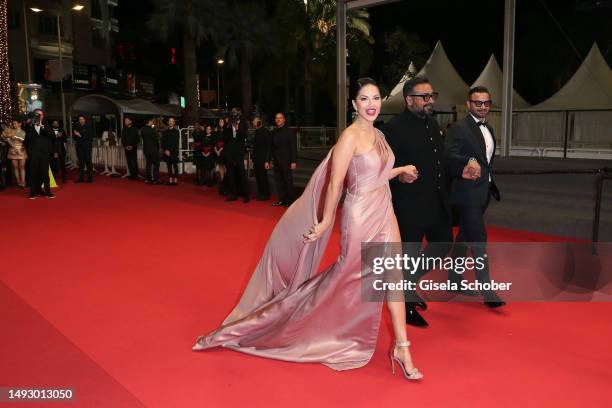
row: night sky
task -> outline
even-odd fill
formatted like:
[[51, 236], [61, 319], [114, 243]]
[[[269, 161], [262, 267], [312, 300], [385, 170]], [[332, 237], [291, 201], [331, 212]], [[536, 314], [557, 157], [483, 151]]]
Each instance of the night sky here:
[[[530, 103], [538, 103], [556, 92], [574, 73], [589, 50], [593, 42], [597, 42], [608, 63], [612, 65], [612, 0], [517, 0], [515, 55], [515, 87]], [[384, 55], [384, 34], [397, 26], [402, 26], [407, 33], [416, 33], [432, 49], [438, 39], [442, 41], [451, 61], [468, 85], [477, 77], [493, 52], [501, 66], [503, 51], [504, 0], [439, 0], [419, 1], [406, 0], [370, 8], [372, 29], [376, 42], [374, 46], [374, 61], [371, 68], [371, 76], [378, 77], [384, 65], [392, 56]], [[119, 42], [135, 44], [137, 57], [135, 61], [127, 64], [158, 78], [162, 89], [172, 88], [174, 79], [181, 75], [180, 67], [168, 65], [170, 47], [175, 46], [180, 50], [180, 42], [177, 38], [172, 45], [161, 43], [146, 29], [145, 24], [150, 8], [150, 0], [131, 0], [119, 2], [120, 34]], [[203, 47], [199, 64], [202, 71], [214, 75], [214, 48]], [[274, 0], [267, 0], [268, 9], [273, 9]], [[599, 2], [597, 9], [587, 6]], [[559, 27], [550, 14], [558, 21]]]
[[[515, 87], [521, 95], [533, 103], [538, 103], [556, 92], [572, 75], [580, 65], [582, 61], [573, 49], [563, 33], [567, 35], [584, 59], [595, 40], [602, 52], [607, 58], [608, 63], [612, 64], [612, 2], [607, 0], [607, 7], [581, 11], [579, 5], [587, 2], [576, 0], [517, 0], [515, 43]], [[378, 45], [382, 44], [385, 30], [399, 25], [410, 33], [416, 33], [433, 48], [437, 40], [441, 40], [450, 60], [468, 85], [476, 79], [493, 53], [501, 67], [503, 58], [504, 12], [504, 0], [470, 1], [435, 0], [418, 2], [406, 1], [370, 8], [371, 19]], [[384, 55], [384, 46], [377, 46], [375, 50], [378, 61], [385, 61], [388, 56]], [[561, 27], [561, 31], [542, 4], [546, 5]], [[376, 63], [372, 71], [377, 72]]]

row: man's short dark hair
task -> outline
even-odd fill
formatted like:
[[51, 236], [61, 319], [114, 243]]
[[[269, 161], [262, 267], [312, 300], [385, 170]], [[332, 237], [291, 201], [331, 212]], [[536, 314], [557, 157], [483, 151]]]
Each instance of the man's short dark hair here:
[[487, 93], [491, 98], [491, 95], [489, 91], [486, 87], [482, 86], [477, 86], [472, 88], [468, 91], [467, 98], [469, 100], [471, 100], [471, 96], [475, 93]]
[[82, 118], [81, 117], [85, 119], [86, 121], [87, 119], [87, 117], [83, 114], [79, 114], [77, 118], [78, 119]]
[[416, 76], [406, 81], [403, 86], [403, 97], [404, 99], [408, 96], [414, 92], [414, 88], [418, 85], [423, 84], [429, 84], [430, 82], [428, 78], [423, 76]]

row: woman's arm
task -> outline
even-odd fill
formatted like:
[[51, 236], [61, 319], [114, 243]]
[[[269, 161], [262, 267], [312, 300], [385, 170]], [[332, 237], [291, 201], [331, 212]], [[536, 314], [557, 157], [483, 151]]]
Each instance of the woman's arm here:
[[390, 180], [400, 175], [405, 174], [410, 183], [418, 178], [418, 171], [415, 166], [411, 165], [407, 165], [405, 166], [397, 167], [392, 169], [389, 173], [388, 179]]
[[350, 131], [345, 130], [341, 135], [337, 143], [334, 147], [331, 160], [332, 160], [331, 177], [327, 188], [322, 219], [310, 228], [305, 237], [305, 242], [314, 242], [331, 226], [331, 222], [337, 206], [343, 186], [346, 174], [355, 149], [355, 143]]

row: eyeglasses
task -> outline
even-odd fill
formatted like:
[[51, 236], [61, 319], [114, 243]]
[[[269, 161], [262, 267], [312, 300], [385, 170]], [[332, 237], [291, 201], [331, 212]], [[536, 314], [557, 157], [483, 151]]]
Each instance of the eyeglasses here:
[[429, 102], [430, 100], [435, 101], [438, 97], [439, 93], [438, 92], [434, 92], [430, 94], [411, 94], [408, 96], [415, 97], [420, 97], [422, 98], [424, 102]]
[[470, 100], [470, 102], [474, 104], [478, 107], [482, 107], [483, 105], [486, 107], [490, 107], [492, 103], [492, 101], [490, 100], [483, 101], [477, 100]]

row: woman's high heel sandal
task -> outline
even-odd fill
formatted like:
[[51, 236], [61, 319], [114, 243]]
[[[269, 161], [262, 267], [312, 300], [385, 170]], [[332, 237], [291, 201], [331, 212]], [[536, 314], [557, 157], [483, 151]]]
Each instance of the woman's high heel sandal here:
[[423, 374], [419, 372], [416, 367], [409, 371], [406, 368], [404, 364], [401, 359], [397, 358], [394, 353], [396, 348], [407, 347], [411, 346], [409, 341], [395, 341], [395, 347], [391, 349], [389, 354], [392, 370], [393, 375], [395, 375], [395, 363], [397, 362], [403, 372], [404, 376], [407, 380], [419, 380], [423, 378]]

